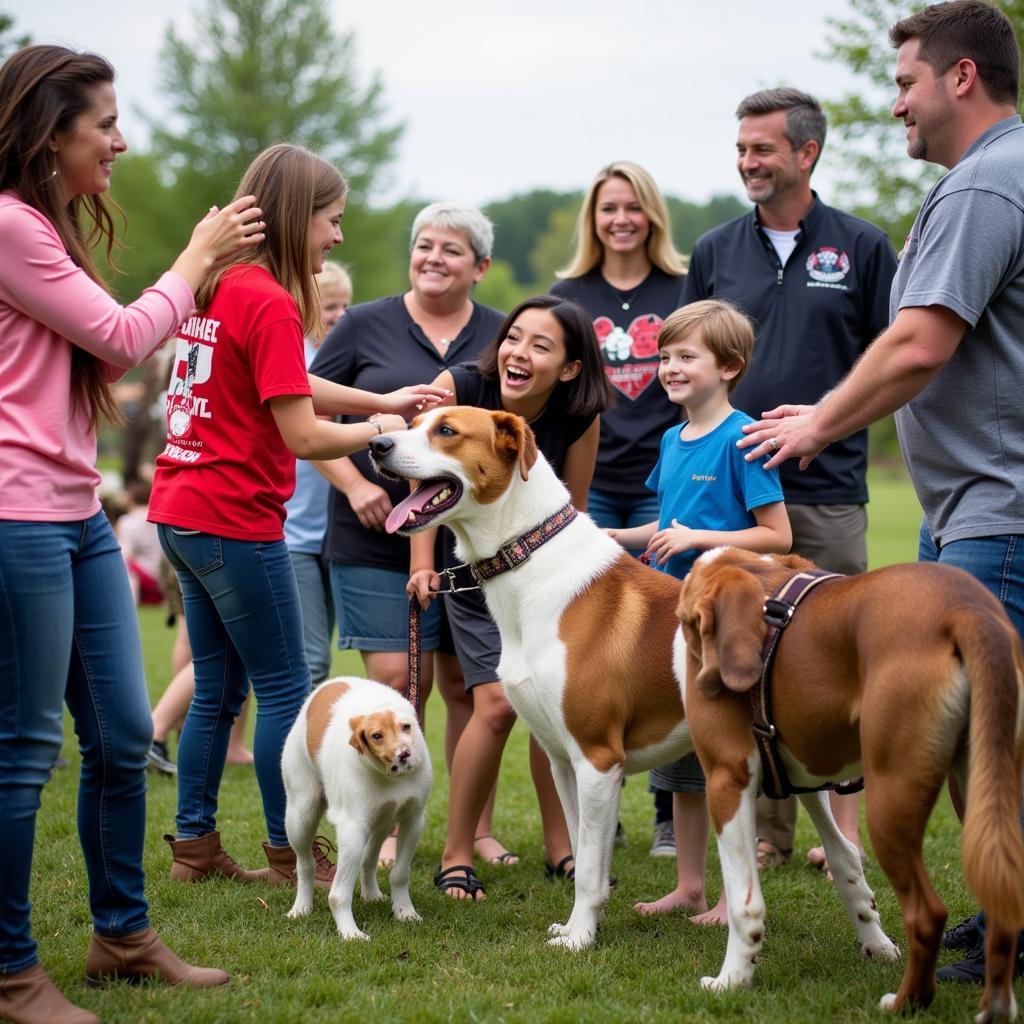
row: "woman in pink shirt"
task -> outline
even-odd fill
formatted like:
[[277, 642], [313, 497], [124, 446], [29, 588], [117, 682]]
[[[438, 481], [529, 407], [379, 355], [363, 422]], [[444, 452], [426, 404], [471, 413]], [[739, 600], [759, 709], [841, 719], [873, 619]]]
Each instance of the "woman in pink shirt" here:
[[249, 195], [202, 219], [175, 265], [135, 302], [123, 307], [114, 300], [94, 267], [90, 250], [97, 239], [112, 243], [112, 219], [104, 201], [114, 162], [126, 147], [118, 127], [113, 68], [100, 57], [52, 46], [31, 46], [14, 53], [0, 68], [0, 370], [0, 816], [5, 828], [0, 850], [0, 1017], [21, 1024], [86, 1024], [99, 1018], [65, 1000], [39, 964], [29, 925], [29, 889], [36, 813], [63, 739], [62, 702], [66, 701], [74, 720], [82, 757], [77, 820], [86, 864], [94, 930], [85, 965], [88, 978], [158, 976], [166, 982], [202, 987], [227, 983], [225, 971], [188, 966], [165, 946], [149, 925], [142, 864], [145, 818], [145, 770], [152, 729], [134, 605], [118, 543], [96, 497], [96, 427], [103, 417], [116, 414], [109, 384], [150, 355], [194, 309], [193, 295], [216, 260], [263, 241], [261, 213]]

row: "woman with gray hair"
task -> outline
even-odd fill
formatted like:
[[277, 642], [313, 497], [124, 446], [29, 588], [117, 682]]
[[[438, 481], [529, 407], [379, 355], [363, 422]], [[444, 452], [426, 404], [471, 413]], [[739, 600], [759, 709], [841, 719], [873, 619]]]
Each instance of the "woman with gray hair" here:
[[[412, 226], [408, 292], [352, 306], [325, 339], [310, 371], [340, 384], [376, 390], [431, 380], [450, 367], [473, 359], [494, 337], [504, 318], [502, 313], [473, 301], [471, 292], [490, 267], [494, 226], [479, 210], [453, 202], [438, 202], [421, 209]], [[359, 649], [367, 675], [404, 693], [408, 674], [407, 634], [409, 559], [409, 540], [384, 532], [385, 521], [393, 506], [409, 493], [407, 485], [383, 480], [372, 472], [366, 452], [318, 465], [332, 485], [326, 550], [337, 617], [340, 649]], [[449, 704], [446, 751], [449, 755], [471, 712], [460, 681], [451, 687], [454, 698]], [[439, 646], [440, 606], [436, 603], [421, 617], [422, 650], [431, 652]], [[481, 820], [479, 853], [490, 860], [506, 854], [491, 836], [487, 811]], [[432, 659], [424, 658], [422, 685], [424, 701], [432, 684]], [[381, 852], [382, 865], [393, 860], [395, 846], [389, 840]]]

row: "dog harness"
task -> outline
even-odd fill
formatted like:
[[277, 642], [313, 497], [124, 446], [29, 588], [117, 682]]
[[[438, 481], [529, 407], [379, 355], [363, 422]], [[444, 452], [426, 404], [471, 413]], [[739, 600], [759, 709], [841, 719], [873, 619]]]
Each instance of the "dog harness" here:
[[783, 799], [793, 794], [831, 790], [841, 793], [856, 792], [863, 788], [863, 779], [827, 783], [813, 787], [798, 787], [791, 784], [778, 748], [780, 740], [777, 729], [772, 722], [770, 682], [775, 655], [783, 632], [791, 620], [799, 603], [817, 586], [830, 579], [841, 578], [841, 574], [815, 570], [795, 574], [782, 585], [773, 596], [766, 599], [763, 611], [768, 628], [762, 652], [763, 669], [758, 683], [751, 692], [753, 719], [753, 732], [763, 766], [762, 787], [765, 795], [773, 799]]
[[[479, 589], [482, 582], [517, 567], [527, 561], [536, 550], [559, 533], [577, 517], [578, 512], [570, 502], [536, 526], [500, 547], [497, 553], [489, 558], [444, 569], [438, 573], [443, 582], [437, 593], [452, 593]], [[420, 608], [416, 597], [411, 597], [409, 605], [409, 672], [406, 697], [420, 716], [419, 691], [422, 659], [420, 625]], [[459, 577], [459, 572], [468, 568], [472, 582], [463, 583]]]

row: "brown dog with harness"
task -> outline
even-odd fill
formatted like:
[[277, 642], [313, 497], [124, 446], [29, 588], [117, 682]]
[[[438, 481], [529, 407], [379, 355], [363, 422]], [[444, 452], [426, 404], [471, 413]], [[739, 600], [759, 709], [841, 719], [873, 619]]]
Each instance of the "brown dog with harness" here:
[[882, 1009], [928, 1006], [934, 996], [936, 959], [947, 914], [928, 878], [922, 858], [922, 839], [927, 820], [948, 774], [953, 772], [968, 795], [961, 839], [964, 878], [986, 913], [986, 982], [979, 1021], [1014, 1018], [1013, 965], [1017, 934], [1024, 924], [1024, 848], [1020, 827], [1024, 678], [1019, 637], [999, 603], [975, 578], [955, 568], [925, 564], [892, 566], [859, 576], [824, 579], [793, 613], [772, 600], [795, 575], [815, 573], [814, 565], [796, 556], [767, 556], [726, 548], [701, 555], [683, 586], [678, 612], [687, 646], [686, 708], [696, 749], [706, 773], [709, 808], [718, 837], [730, 908], [739, 900], [751, 925], [741, 930], [750, 941], [731, 964], [750, 963], [762, 945], [764, 909], [755, 861], [754, 800], [762, 775], [752, 698], [762, 677], [764, 645], [770, 628], [785, 620], [775, 645], [767, 729], [789, 787], [798, 792], [820, 832], [837, 888], [855, 922], [870, 894], [863, 882], [857, 850], [836, 831], [824, 795], [805, 791], [832, 782], [864, 777], [868, 828], [875, 854], [900, 900], [907, 936], [908, 962], [898, 991], [881, 998]]

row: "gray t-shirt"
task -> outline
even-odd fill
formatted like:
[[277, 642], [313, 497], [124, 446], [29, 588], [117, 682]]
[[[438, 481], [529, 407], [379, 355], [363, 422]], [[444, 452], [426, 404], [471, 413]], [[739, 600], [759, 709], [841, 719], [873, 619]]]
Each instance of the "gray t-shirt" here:
[[899, 309], [939, 305], [951, 310], [970, 325], [953, 356], [926, 388], [895, 414], [899, 438], [931, 534], [940, 545], [972, 537], [1024, 533], [1024, 199], [1024, 127], [1016, 114], [991, 127], [969, 147], [960, 161], [932, 189], [921, 208], [906, 243], [892, 287], [890, 313], [893, 318]]

